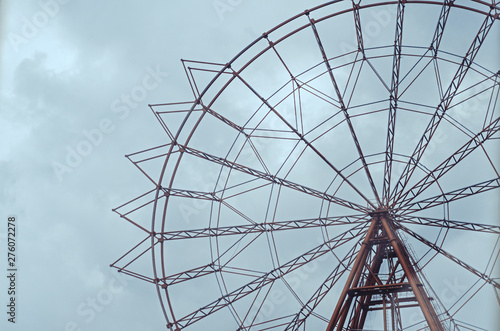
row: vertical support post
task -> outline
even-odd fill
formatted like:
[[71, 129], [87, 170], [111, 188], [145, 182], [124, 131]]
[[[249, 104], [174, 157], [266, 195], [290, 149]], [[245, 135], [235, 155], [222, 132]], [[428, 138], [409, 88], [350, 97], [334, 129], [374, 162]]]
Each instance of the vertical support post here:
[[[384, 331], [397, 329], [400, 316], [397, 294], [399, 292], [410, 292], [414, 294], [411, 300], [417, 302], [431, 331], [445, 331], [420, 280], [410, 259], [410, 255], [396, 233], [393, 222], [386, 211], [376, 211], [370, 214], [373, 218], [351, 270], [328, 325], [326, 331], [359, 330], [363, 329], [366, 315], [369, 310], [383, 310]], [[389, 273], [384, 277], [380, 278], [379, 270], [384, 259], [387, 259]], [[396, 279], [397, 268], [405, 274], [400, 278]], [[374, 294], [381, 295], [381, 299], [371, 301]], [[343, 327], [349, 317], [348, 327]], [[381, 304], [381, 308], [369, 308]], [[351, 307], [354, 300], [355, 306]], [[407, 278], [407, 282], [402, 281]], [[377, 248], [374, 252], [373, 247]]]
[[370, 225], [355, 262], [344, 287], [331, 319], [326, 330], [329, 331], [333, 331], [336, 325], [338, 325], [338, 330], [341, 330], [347, 316], [352, 298], [348, 297], [348, 291], [353, 287], [355, 287], [361, 276], [363, 266], [371, 246], [369, 242], [375, 232], [378, 225], [378, 221], [377, 218], [373, 218]]
[[392, 326], [392, 330], [396, 330], [396, 309], [395, 304], [394, 295], [391, 295], [390, 300], [391, 298], [391, 314]]
[[409, 282], [424, 316], [431, 331], [442, 331], [444, 330], [429, 299], [423, 290], [423, 286], [410, 262], [409, 255], [404, 248], [399, 239], [396, 235], [393, 228], [386, 217], [383, 214], [380, 218], [380, 221], [383, 228], [391, 243]]
[[383, 319], [384, 327], [384, 331], [387, 331], [387, 320], [386, 303], [386, 297], [387, 296], [383, 295]]

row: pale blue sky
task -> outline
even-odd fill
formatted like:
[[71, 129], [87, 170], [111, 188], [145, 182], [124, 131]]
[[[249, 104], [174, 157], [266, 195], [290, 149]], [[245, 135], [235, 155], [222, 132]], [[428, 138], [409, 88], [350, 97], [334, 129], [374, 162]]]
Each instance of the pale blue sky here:
[[[19, 272], [19, 323], [14, 326], [0, 319], [1, 330], [78, 330], [166, 330], [154, 286], [129, 277], [120, 278], [108, 265], [141, 239], [141, 233], [112, 213], [111, 209], [149, 189], [149, 182], [122, 156], [153, 146], [169, 142], [147, 105], [157, 103], [192, 100], [192, 96], [180, 59], [189, 59], [224, 63], [265, 31], [288, 18], [322, 2], [316, 0], [272, 1], [257, 0], [141, 1], [52, 0], [26, 1], [2, 0], [1, 4], [0, 151], [0, 218], [14, 215], [18, 218]], [[488, 56], [484, 52], [480, 57], [487, 65], [498, 65], [498, 56]], [[0, 236], [0, 267], [4, 265], [5, 236]], [[6, 279], [0, 279], [0, 301], [4, 307]], [[491, 54], [500, 54], [498, 43], [487, 44]], [[491, 201], [485, 214], [491, 220], [496, 212]], [[500, 24], [496, 24], [489, 38], [498, 40]], [[446, 40], [450, 46], [462, 43], [455, 37]], [[408, 35], [418, 39], [419, 33], [407, 31]]]

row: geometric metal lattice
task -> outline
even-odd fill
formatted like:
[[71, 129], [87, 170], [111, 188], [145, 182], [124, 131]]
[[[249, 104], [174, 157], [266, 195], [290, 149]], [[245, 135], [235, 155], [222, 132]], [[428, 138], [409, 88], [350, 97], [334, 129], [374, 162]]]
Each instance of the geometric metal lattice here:
[[[327, 330], [342, 330], [347, 323], [349, 330], [363, 330], [368, 311], [383, 310], [383, 324], [386, 329], [388, 326], [387, 311], [390, 310], [392, 330], [403, 329], [400, 312], [401, 308], [416, 307], [421, 308], [426, 321], [431, 330], [444, 330], [431, 302], [432, 298], [426, 292], [414, 268], [408, 252], [396, 233], [395, 224], [385, 210], [370, 213], [373, 219], [350, 272], [349, 276], [328, 326]], [[385, 261], [386, 274], [381, 270]], [[354, 309], [350, 313], [350, 308], [354, 301]], [[411, 294], [402, 297], [400, 293]]]
[[165, 144], [126, 156], [152, 183], [151, 190], [113, 210], [136, 227], [142, 235], [136, 245], [111, 265], [120, 271], [155, 285], [168, 330], [467, 330], [492, 329], [500, 307], [498, 272], [500, 228], [498, 223], [500, 99], [499, 1], [352, 1], [331, 1], [297, 15], [263, 34], [225, 64], [182, 60], [194, 97], [192, 101], [149, 105], [165, 132]]

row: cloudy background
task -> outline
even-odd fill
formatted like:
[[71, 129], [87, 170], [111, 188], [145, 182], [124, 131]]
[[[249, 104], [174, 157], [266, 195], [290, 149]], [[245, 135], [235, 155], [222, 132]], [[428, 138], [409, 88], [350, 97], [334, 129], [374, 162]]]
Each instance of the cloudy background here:
[[[149, 184], [124, 155], [165, 142], [164, 134], [148, 107], [148, 103], [182, 101], [192, 98], [180, 58], [223, 62], [267, 29], [312, 5], [311, 1], [287, 1], [286, 7], [276, 1], [88, 1], [8, 1], [1, 1], [1, 25], [0, 184], [0, 206], [2, 220], [13, 214], [18, 218], [18, 294], [18, 324], [7, 323], [3, 307], [0, 322], [1, 330], [72, 330], [77, 326], [84, 330], [160, 330], [165, 325], [154, 287], [131, 278], [119, 281], [109, 265], [125, 252], [139, 237], [110, 210], [131, 198]], [[120, 98], [142, 83], [151, 70], [161, 72], [156, 80], [147, 80], [151, 88], [143, 100], [133, 100], [128, 104]], [[102, 120], [108, 130], [88, 148], [89, 134], [100, 127]], [[7, 277], [0, 278], [2, 308], [6, 300]], [[5, 225], [1, 228], [2, 266], [4, 270]], [[81, 159], [69, 157], [78, 147], [87, 154]], [[113, 105], [125, 107], [113, 113]], [[70, 167], [61, 169], [56, 163]]]
[[[18, 219], [18, 324], [7, 323], [2, 307], [0, 328], [11, 330], [164, 330], [164, 322], [154, 286], [129, 278], [118, 277], [108, 266], [138, 241], [137, 231], [123, 222], [110, 210], [150, 187], [145, 178], [123, 156], [139, 150], [169, 142], [146, 104], [191, 100], [192, 96], [180, 58], [224, 63], [263, 32], [290, 17], [322, 2], [301, 0], [283, 2], [258, 0], [138, 1], [55, 0], [23, 1], [3, 0], [1, 4], [0, 157], [0, 216], [3, 224], [9, 215]], [[0, 301], [6, 302], [7, 279], [0, 279]], [[6, 227], [0, 228], [0, 247], [5, 251]], [[2, 256], [1, 267], [5, 266], [5, 252]]]

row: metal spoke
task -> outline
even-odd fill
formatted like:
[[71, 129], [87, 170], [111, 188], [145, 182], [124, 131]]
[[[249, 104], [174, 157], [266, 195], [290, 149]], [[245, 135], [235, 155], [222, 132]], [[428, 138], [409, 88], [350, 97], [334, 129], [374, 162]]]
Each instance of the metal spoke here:
[[402, 216], [397, 219], [397, 223], [404, 223], [409, 224], [430, 226], [448, 229], [454, 229], [471, 231], [489, 233], [496, 234], [500, 234], [500, 226], [465, 222], [453, 220], [439, 219], [426, 217], [414, 216]]
[[453, 201], [465, 198], [487, 191], [498, 188], [500, 187], [500, 178], [496, 178], [490, 180], [445, 193], [429, 198], [415, 202], [409, 203], [401, 207], [398, 211], [399, 214], [402, 215], [419, 211], [452, 202]]
[[397, 207], [404, 205], [416, 198], [429, 187], [438, 181], [441, 177], [455, 166], [494, 135], [496, 133], [500, 130], [500, 116], [494, 122], [477, 134], [459, 149], [423, 178], [419, 182], [406, 192], [399, 195], [394, 199], [394, 205]]
[[[212, 262], [201, 266], [163, 277], [159, 281], [164, 288], [180, 283], [191, 280], [218, 272], [233, 273], [238, 273], [239, 268], [230, 267], [228, 264], [231, 260], [225, 262], [225, 264], [220, 264], [220, 259], [228, 252], [249, 233], [242, 233], [241, 239], [239, 239], [224, 252], [220, 254], [216, 260]], [[334, 243], [336, 244], [336, 240], [342, 240], [347, 233], [359, 229], [360, 225], [366, 224], [366, 221], [359, 221], [348, 224], [358, 224], [350, 230], [345, 231], [328, 241], [329, 244]], [[248, 276], [258, 277], [262, 275], [262, 272], [253, 271], [249, 270], [245, 270], [245, 275]], [[264, 232], [256, 232], [259, 236]], [[237, 254], [235, 254], [231, 259], [235, 258]], [[331, 249], [338, 246], [333, 245]], [[240, 252], [244, 250], [244, 248], [239, 250]], [[254, 242], [255, 238], [250, 242]], [[161, 242], [162, 240], [157, 241]]]
[[221, 271], [221, 269], [215, 266], [213, 262], [199, 267], [194, 268], [175, 274], [166, 276], [160, 279], [160, 281], [164, 287], [171, 286], [182, 282], [191, 280]]
[[[444, 94], [436, 110], [423, 134], [418, 143], [413, 153], [405, 167], [391, 196], [397, 196], [404, 190], [431, 140], [439, 125], [441, 120], [449, 108], [454, 97], [457, 93], [460, 86], [480, 49], [481, 46], [497, 17], [493, 13], [497, 9], [492, 6], [489, 13], [480, 28], [474, 40], [458, 68], [448, 88]], [[441, 37], [435, 35], [433, 42], [439, 45]]]
[[438, 56], [437, 55], [442, 38], [451, 7], [453, 6], [454, 0], [444, 0], [443, 4], [438, 21], [434, 34], [433, 40], [431, 44], [430, 48], [434, 54], [434, 56]]
[[388, 126], [386, 144], [386, 150], [384, 170], [383, 195], [382, 193], [383, 204], [388, 203], [391, 186], [392, 160], [393, 156], [396, 117], [396, 113], [398, 106], [398, 100], [399, 96], [398, 93], [400, 70], [402, 41], [403, 35], [403, 26], [404, 10], [405, 6], [404, 1], [399, 0], [397, 9], [395, 38], [394, 47], [393, 64], [390, 94], [390, 100], [388, 120]]
[[317, 149], [307, 140], [303, 134], [302, 134], [291, 124], [263, 97], [247, 82], [236, 72], [233, 74], [238, 77], [243, 84], [253, 93], [286, 125], [290, 128], [293, 133], [299, 137], [301, 141], [302, 141], [332, 169], [339, 176], [360, 196], [370, 205], [374, 208], [376, 207], [373, 204], [358, 188], [349, 181], [347, 177], [343, 174]]
[[109, 266], [115, 268], [121, 273], [129, 275], [139, 279], [144, 280], [151, 283], [155, 283], [154, 282], [153, 278], [125, 269], [151, 249], [151, 246], [149, 246], [144, 250], [140, 253], [135, 253], [134, 258], [127, 263], [121, 267], [117, 266], [117, 263], [124, 259], [125, 257], [129, 255], [145, 242], [151, 239], [151, 236], [144, 237], [145, 238], [124, 254], [118, 259]]
[[358, 47], [358, 51], [359, 51], [364, 55], [365, 52], [363, 39], [361, 22], [360, 17], [360, 11], [359, 13], [360, 8], [360, 4], [361, 0], [357, 1], [359, 2], [357, 3], [353, 0], [352, 0], [354, 19], [355, 27], [356, 31], [356, 35]]
[[[494, 273], [500, 256], [500, 225], [493, 223], [490, 208], [474, 222], [449, 218], [463, 209], [473, 213], [478, 204], [491, 204], [500, 186], [500, 175], [495, 160], [500, 124], [497, 110], [500, 72], [487, 52], [498, 29], [500, 10], [499, 1], [411, 0], [377, 1], [332, 1], [310, 8], [263, 33], [225, 63], [182, 60], [194, 101], [149, 104], [165, 139], [162, 145], [125, 156], [153, 183], [149, 191], [113, 210], [142, 234], [131, 249], [110, 266], [121, 272], [152, 284], [156, 289], [169, 331], [178, 331], [232, 325], [238, 330], [301, 330], [426, 329], [437, 331], [460, 328], [479, 329], [456, 321], [474, 301], [486, 299], [483, 287], [500, 293], [500, 282]], [[449, 259], [452, 267], [474, 278], [474, 284], [453, 303], [441, 302], [422, 272]], [[474, 234], [497, 240], [495, 245], [478, 245], [484, 266], [477, 269], [442, 248], [462, 234], [475, 241]], [[450, 39], [472, 33], [464, 48]], [[420, 322], [414, 323], [409, 306], [424, 314]], [[138, 269], [149, 256], [153, 272]], [[420, 130], [413, 144], [408, 144], [414, 129]], [[405, 239], [418, 242], [415, 253]], [[438, 233], [431, 242], [426, 237], [431, 232]], [[444, 135], [447, 144], [435, 146]], [[196, 215], [194, 224], [186, 216]], [[322, 256], [330, 261], [318, 264]], [[462, 18], [469, 26], [460, 26]], [[216, 321], [228, 317], [233, 321]]]
[[308, 187], [292, 182], [264, 172], [247, 167], [237, 163], [226, 160], [226, 159], [211, 155], [207, 153], [185, 146], [179, 145], [181, 151], [204, 159], [229, 168], [254, 176], [254, 177], [263, 179], [273, 183], [305, 193], [348, 208], [362, 212], [366, 211], [368, 208], [354, 203]]
[[217, 197], [214, 192], [206, 192], [196, 191], [181, 189], [168, 188], [164, 187], [160, 187], [167, 197], [171, 196], [178, 197], [198, 199], [204, 200], [215, 201], [221, 201], [221, 198]]
[[184, 328], [202, 319], [236, 301], [264, 287], [273, 283], [277, 280], [308, 263], [328, 253], [333, 249], [338, 247], [363, 234], [366, 223], [354, 228], [312, 249], [305, 253], [257, 278], [241, 287], [205, 306], [173, 322], [179, 328]]
[[189, 239], [211, 237], [229, 236], [234, 235], [244, 235], [254, 233], [264, 233], [278, 231], [309, 228], [328, 227], [337, 225], [356, 224], [366, 222], [364, 215], [355, 215], [351, 216], [331, 217], [305, 219], [286, 221], [281, 221], [269, 223], [262, 223], [248, 224], [236, 226], [218, 227], [199, 229], [162, 232], [156, 234], [163, 240], [168, 241], [172, 240]]
[[[315, 21], [308, 16], [313, 31], [325, 65], [326, 65], [330, 80], [331, 81], [338, 99], [340, 106], [346, 120], [350, 132], [360, 159], [361, 161], [372, 190], [376, 199], [379, 204], [381, 203], [379, 196], [372, 177], [367, 164], [365, 158], [355, 131], [348, 111], [338, 85], [335, 78], [327, 56], [325, 51], [320, 37], [315, 25]], [[368, 199], [367, 201], [374, 207], [372, 203]]]
[[413, 231], [403, 226], [400, 226], [400, 229], [407, 233], [416, 239], [425, 244], [437, 252], [451, 260], [462, 267], [480, 278], [484, 280], [498, 289], [500, 289], [500, 284], [486, 274], [482, 273], [451, 254], [447, 252], [440, 247], [429, 241], [420, 235]]

